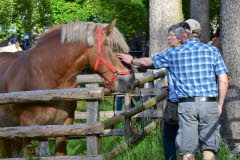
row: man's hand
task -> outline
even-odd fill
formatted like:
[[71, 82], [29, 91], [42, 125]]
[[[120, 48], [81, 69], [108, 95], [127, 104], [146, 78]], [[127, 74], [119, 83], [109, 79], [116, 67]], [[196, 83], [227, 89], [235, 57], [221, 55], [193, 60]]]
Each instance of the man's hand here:
[[[123, 62], [127, 64], [130, 64], [135, 66], [136, 67], [151, 67], [153, 66], [151, 58], [147, 57], [133, 59], [134, 58], [130, 55], [122, 53], [118, 53], [118, 58]], [[131, 63], [132, 61], [133, 60], [133, 63]]]
[[223, 105], [218, 103], [218, 109], [219, 117], [222, 113], [222, 107]]
[[161, 87], [161, 90], [164, 92], [168, 92], [168, 86], [165, 86]]
[[123, 53], [118, 53], [118, 58], [122, 61], [127, 64], [131, 64], [131, 62], [133, 59], [134, 58], [130, 55]]
[[219, 88], [218, 86], [219, 90], [219, 96], [218, 105], [219, 115], [221, 115], [222, 111], [222, 105], [223, 107], [225, 97], [227, 92], [228, 86], [228, 78], [226, 73], [218, 75], [218, 79], [219, 85], [218, 84]]

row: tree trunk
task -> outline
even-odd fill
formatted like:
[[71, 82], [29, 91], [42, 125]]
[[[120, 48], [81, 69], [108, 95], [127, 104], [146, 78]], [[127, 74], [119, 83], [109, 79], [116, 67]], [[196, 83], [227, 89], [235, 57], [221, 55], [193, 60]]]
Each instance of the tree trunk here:
[[[221, 0], [221, 11], [220, 15], [221, 21], [221, 39], [222, 53], [226, 64], [229, 71], [229, 87], [225, 102], [223, 109], [223, 113], [221, 123], [222, 121], [222, 136], [230, 146], [231, 150], [236, 147], [239, 146], [240, 142], [240, 102], [240, 69], [239, 65], [240, 59], [240, 48], [239, 50], [240, 42], [240, 21], [239, 17], [240, 13], [240, 5], [239, 0]], [[239, 152], [240, 150], [236, 151], [234, 151]]]
[[149, 1], [150, 9], [150, 24], [149, 22], [150, 28], [150, 47], [149, 45], [150, 52], [150, 56], [152, 56], [165, 50], [169, 48], [169, 46], [167, 38], [168, 32], [167, 32], [169, 27], [174, 24], [181, 22], [183, 20], [182, 7], [182, 0], [151, 0]]
[[209, 0], [191, 0], [190, 3], [190, 18], [197, 20], [201, 25], [202, 30], [201, 33], [201, 39], [200, 37], [201, 42], [206, 43], [210, 40], [210, 34], [209, 11]]

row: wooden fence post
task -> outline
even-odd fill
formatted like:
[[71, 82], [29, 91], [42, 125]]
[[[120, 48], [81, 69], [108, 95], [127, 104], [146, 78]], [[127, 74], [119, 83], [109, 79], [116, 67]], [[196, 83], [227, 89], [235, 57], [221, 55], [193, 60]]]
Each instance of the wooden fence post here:
[[[145, 85], [146, 87], [144, 88], [154, 88], [154, 81], [149, 81], [151, 82], [147, 82]], [[151, 69], [147, 70], [146, 76], [154, 75], [153, 74], [153, 70], [149, 70]]]
[[[154, 81], [149, 81], [151, 82], [148, 82], [144, 84], [144, 88], [154, 88]], [[153, 74], [153, 70], [152, 69], [148, 69], [146, 73], [145, 72], [145, 76], [152, 76]], [[151, 108], [146, 111], [142, 113], [143, 115], [147, 112], [154, 112], [155, 107], [153, 108]], [[145, 96], [144, 98], [144, 102], [153, 97], [149, 96]], [[146, 121], [146, 119], [143, 120]], [[147, 120], [148, 122], [148, 117]]]
[[51, 155], [49, 149], [49, 145], [48, 141], [41, 141], [40, 140], [39, 145], [36, 149], [37, 154], [38, 152], [39, 157], [46, 157]]
[[[155, 79], [155, 83], [154, 87], [157, 88], [165, 86], [167, 86], [167, 78], [166, 78], [167, 76], [164, 77], [160, 79], [156, 80]], [[166, 99], [162, 101], [161, 101], [156, 104], [156, 109], [160, 111], [162, 111], [162, 112], [164, 115], [164, 111], [167, 103]], [[163, 118], [157, 118], [155, 119], [159, 119], [159, 123], [161, 124], [161, 127], [163, 127]]]
[[[87, 123], [99, 121], [99, 101], [87, 101], [86, 106], [86, 116], [87, 114], [86, 123]], [[97, 136], [88, 136], [87, 139], [87, 155], [96, 155], [100, 154], [100, 138]], [[100, 85], [96, 84], [86, 84], [86, 87], [97, 87]]]
[[[144, 85], [144, 88], [153, 88], [154, 86], [154, 82], [152, 81], [148, 82], [147, 81]], [[143, 75], [147, 77], [153, 75], [153, 70], [148, 69], [146, 73]], [[144, 96], [143, 98], [143, 102], [147, 101], [149, 98], [150, 100], [150, 96]]]
[[[128, 142], [130, 139], [132, 135], [131, 124], [131, 116], [129, 119], [128, 117], [125, 121], [125, 133], [126, 141]], [[125, 109], [127, 113], [131, 108], [131, 97], [129, 93], [125, 93], [124, 98]]]

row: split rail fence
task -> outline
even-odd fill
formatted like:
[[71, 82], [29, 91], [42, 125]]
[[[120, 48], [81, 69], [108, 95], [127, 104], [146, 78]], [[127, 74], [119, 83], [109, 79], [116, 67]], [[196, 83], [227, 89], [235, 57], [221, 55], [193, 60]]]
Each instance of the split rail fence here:
[[[31, 126], [7, 127], [0, 127], [0, 139], [29, 138], [43, 139], [60, 137], [61, 136], [65, 136], [70, 139], [76, 137], [78, 138], [87, 137], [87, 155], [79, 156], [55, 156], [39, 157], [44, 160], [66, 159], [71, 160], [75, 159], [86, 160], [101, 160], [115, 157], [124, 148], [130, 144], [135, 142], [151, 131], [156, 128], [157, 123], [155, 120], [143, 128], [145, 129], [138, 132], [133, 135], [130, 124], [131, 117], [135, 116], [142, 117], [162, 117], [162, 112], [158, 109], [150, 109], [162, 100], [164, 100], [167, 96], [166, 92], [161, 92], [160, 88], [154, 88], [154, 80], [159, 79], [163, 79], [165, 76], [165, 70], [161, 70], [154, 73], [151, 70], [144, 75], [136, 73], [136, 80], [134, 84], [134, 88], [144, 85], [149, 88], [141, 88], [137, 91], [124, 94], [126, 111], [117, 112], [115, 117], [111, 111], [105, 112], [99, 110], [99, 101], [103, 100], [105, 96], [111, 96], [110, 90], [98, 86], [97, 82], [101, 82], [101, 78], [97, 75], [82, 75], [77, 77], [77, 83], [96, 83], [94, 84], [87, 84], [85, 88], [58, 89], [54, 90], [42, 90], [18, 92], [4, 93], [0, 94], [0, 104], [12, 104], [21, 103], [38, 102], [61, 101], [69, 101], [86, 100], [86, 113], [75, 112], [75, 119], [86, 119], [86, 124], [61, 125]], [[110, 152], [101, 155], [99, 141], [101, 136], [110, 136], [112, 135], [125, 135], [126, 139], [124, 143], [119, 145]], [[131, 96], [147, 96], [151, 98], [132, 108], [130, 107], [131, 101]], [[125, 129], [110, 129], [112, 126], [124, 121], [125, 121]], [[98, 118], [108, 118], [107, 120], [100, 122]], [[42, 143], [42, 145], [46, 147], [47, 143]], [[32, 157], [32, 159], [40, 159], [37, 157]], [[45, 152], [46, 148], [40, 151], [41, 152]], [[18, 158], [23, 160], [26, 158]]]

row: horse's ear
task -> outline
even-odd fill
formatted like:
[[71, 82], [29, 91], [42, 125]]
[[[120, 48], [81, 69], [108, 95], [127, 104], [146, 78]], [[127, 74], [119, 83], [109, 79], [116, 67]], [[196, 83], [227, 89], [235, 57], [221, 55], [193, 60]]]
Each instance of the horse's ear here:
[[8, 45], [8, 46], [12, 45], [12, 44], [9, 40]]
[[114, 28], [116, 23], [116, 19], [115, 19], [105, 27], [104, 28], [103, 30], [105, 31], [107, 36], [109, 36], [112, 32]]
[[20, 45], [18, 41], [17, 41], [15, 45], [17, 49]]

